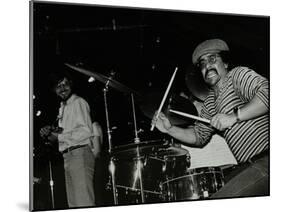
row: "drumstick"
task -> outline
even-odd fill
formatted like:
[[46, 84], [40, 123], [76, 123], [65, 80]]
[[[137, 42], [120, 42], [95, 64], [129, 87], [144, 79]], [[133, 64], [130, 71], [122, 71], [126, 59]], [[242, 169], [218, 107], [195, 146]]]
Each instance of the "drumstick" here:
[[[164, 95], [160, 105], [157, 112], [156, 116], [156, 120], [157, 120], [159, 115], [161, 111], [165, 101], [169, 92], [171, 86], [176, 74], [178, 68], [176, 67], [174, 72], [171, 78], [167, 88]], [[151, 130], [152, 132], [155, 126], [155, 124], [152, 124], [150, 131]]]
[[185, 117], [186, 117], [197, 120], [203, 122], [210, 124], [210, 120], [196, 116], [189, 114], [174, 110], [170, 109], [169, 110], [169, 111], [176, 114], [181, 115]]

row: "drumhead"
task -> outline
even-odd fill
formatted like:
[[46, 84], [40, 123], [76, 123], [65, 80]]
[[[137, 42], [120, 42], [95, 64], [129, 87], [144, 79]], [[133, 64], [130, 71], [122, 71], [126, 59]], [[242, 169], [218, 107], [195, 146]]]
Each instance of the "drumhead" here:
[[159, 149], [159, 150], [156, 154], [156, 156], [165, 158], [170, 157], [180, 156], [185, 155], [189, 155], [189, 154], [188, 150], [181, 148], [170, 146], [170, 147], [163, 149]]
[[162, 140], [162, 139], [160, 140], [145, 141], [138, 143], [134, 143], [126, 145], [119, 146], [112, 149], [112, 151], [111, 156], [112, 156], [117, 159], [129, 158], [133, 158], [138, 157], [138, 153], [139, 151], [139, 156], [142, 157], [146, 156], [153, 155], [159, 151], [161, 151], [169, 147], [168, 142]]

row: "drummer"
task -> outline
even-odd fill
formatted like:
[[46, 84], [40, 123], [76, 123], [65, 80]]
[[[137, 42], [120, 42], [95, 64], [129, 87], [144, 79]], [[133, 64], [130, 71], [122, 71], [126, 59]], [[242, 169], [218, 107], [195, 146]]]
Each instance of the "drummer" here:
[[200, 43], [195, 49], [192, 56], [192, 62], [198, 68], [206, 84], [210, 88], [210, 92], [204, 102], [200, 116], [210, 120], [210, 125], [196, 120], [193, 127], [183, 128], [173, 126], [167, 117], [162, 112], [156, 119], [156, 112], [152, 122], [160, 131], [169, 135], [191, 146], [202, 147], [209, 142], [213, 134], [217, 133], [223, 135], [229, 147], [239, 164], [233, 171], [236, 173], [219, 191], [212, 196], [214, 198], [252, 196], [269, 195], [268, 180], [269, 176], [268, 172], [269, 112], [269, 105], [268, 80], [247, 67], [240, 67], [230, 68], [230, 64], [228, 60], [229, 48], [225, 41], [218, 39], [212, 39]]

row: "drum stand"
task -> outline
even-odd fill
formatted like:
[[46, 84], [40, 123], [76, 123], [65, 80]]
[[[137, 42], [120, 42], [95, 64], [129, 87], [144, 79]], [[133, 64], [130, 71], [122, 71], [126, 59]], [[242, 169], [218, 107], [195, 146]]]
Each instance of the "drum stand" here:
[[[110, 156], [112, 153], [112, 142], [111, 137], [112, 139], [111, 133], [112, 133], [109, 120], [108, 106], [107, 101], [107, 96], [108, 88], [110, 81], [110, 79], [107, 81], [103, 90], [104, 96], [105, 111], [106, 119], [107, 130], [108, 142], [109, 149], [108, 150]], [[111, 155], [109, 166], [109, 170], [111, 177], [112, 189], [113, 193], [114, 203], [117, 206], [118, 202], [117, 195], [118, 197], [118, 192], [116, 188], [115, 169], [116, 169], [115, 162], [115, 158]], [[145, 204], [145, 199], [143, 186], [142, 173], [143, 162], [142, 162], [139, 149], [139, 146], [137, 146], [137, 174], [139, 178], [140, 187], [141, 193], [141, 202]], [[135, 134], [134, 143], [138, 144], [140, 141], [138, 134], [136, 119], [135, 108], [134, 99], [134, 95], [131, 93], [132, 108], [133, 112], [134, 128]]]
[[[108, 150], [110, 156], [112, 152], [112, 148], [111, 133], [112, 133], [109, 120], [108, 106], [107, 101], [107, 96], [108, 88], [110, 81], [111, 80], [107, 80], [106, 85], [105, 83], [105, 88], [103, 89], [104, 99], [105, 108], [106, 122], [107, 128], [108, 146]], [[118, 204], [117, 195], [116, 183], [115, 176], [115, 170], [114, 157], [111, 156], [110, 161], [109, 168], [110, 176], [111, 174], [112, 187], [114, 202], [115, 206], [116, 205]]]
[[[139, 148], [139, 146], [137, 146], [137, 172], [139, 179], [141, 194], [141, 202], [144, 203], [145, 203], [145, 199], [143, 186], [142, 173], [143, 163], [141, 159]], [[138, 133], [136, 120], [135, 107], [134, 100], [134, 96], [131, 92], [132, 109], [133, 113], [134, 127], [135, 134], [134, 143], [138, 144], [139, 142], [140, 144], [140, 140], [138, 136]]]

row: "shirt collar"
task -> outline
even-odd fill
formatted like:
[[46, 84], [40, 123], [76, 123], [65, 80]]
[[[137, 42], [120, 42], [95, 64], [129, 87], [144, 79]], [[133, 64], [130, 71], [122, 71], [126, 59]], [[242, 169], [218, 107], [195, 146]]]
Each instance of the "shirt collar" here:
[[77, 97], [77, 95], [76, 94], [72, 94], [70, 98], [68, 99], [66, 100], [68, 101], [65, 101], [61, 102], [61, 106], [63, 103], [64, 105], [68, 105], [74, 101]]

